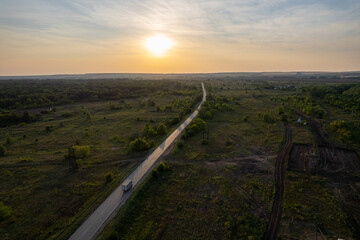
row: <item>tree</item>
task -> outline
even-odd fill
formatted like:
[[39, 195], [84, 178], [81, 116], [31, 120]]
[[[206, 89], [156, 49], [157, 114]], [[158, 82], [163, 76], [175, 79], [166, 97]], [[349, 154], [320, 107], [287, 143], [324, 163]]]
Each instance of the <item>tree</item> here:
[[111, 172], [109, 172], [105, 174], [105, 181], [106, 183], [110, 183], [114, 178], [114, 174]]
[[82, 159], [86, 157], [90, 154], [90, 146], [85, 145], [83, 146], [75, 145], [73, 146], [68, 148], [68, 152], [65, 156], [65, 158], [69, 160], [69, 164], [74, 168], [81, 168], [82, 163]]
[[190, 137], [194, 135], [199, 132], [204, 131], [206, 127], [206, 125], [205, 121], [200, 118], [195, 118], [186, 129], [186, 137]]
[[6, 144], [9, 145], [13, 143], [11, 142], [13, 142], [11, 137], [9, 133], [8, 132], [6, 139]]
[[32, 118], [28, 112], [29, 111], [24, 111], [22, 119], [24, 122], [28, 123], [32, 122]]
[[12, 211], [11, 207], [7, 206], [2, 202], [0, 202], [0, 220], [3, 220], [11, 216]]
[[7, 151], [5, 147], [6, 146], [0, 145], [0, 157], [3, 156], [7, 155], [6, 154], [6, 150]]
[[165, 124], [161, 123], [159, 125], [158, 123], [157, 129], [157, 133], [160, 135], [166, 135], [168, 132], [168, 130]]
[[143, 135], [146, 137], [154, 137], [158, 134], [157, 133], [153, 128], [153, 127], [148, 124], [147, 123], [143, 130]]
[[148, 141], [144, 138], [137, 138], [129, 143], [129, 145], [130, 151], [137, 152], [145, 151], [151, 148], [153, 145], [154, 144], [153, 141]]

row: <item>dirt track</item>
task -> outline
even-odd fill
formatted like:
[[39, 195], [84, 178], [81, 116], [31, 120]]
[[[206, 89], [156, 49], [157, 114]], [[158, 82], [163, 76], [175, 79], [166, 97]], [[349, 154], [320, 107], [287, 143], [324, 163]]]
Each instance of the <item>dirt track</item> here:
[[291, 130], [288, 126], [286, 129], [285, 142], [277, 158], [275, 169], [275, 186], [276, 190], [273, 203], [272, 210], [269, 221], [267, 225], [266, 231], [263, 238], [265, 240], [275, 240], [276, 238], [280, 223], [282, 211], [282, 202], [284, 187], [284, 164], [287, 153], [291, 145]]

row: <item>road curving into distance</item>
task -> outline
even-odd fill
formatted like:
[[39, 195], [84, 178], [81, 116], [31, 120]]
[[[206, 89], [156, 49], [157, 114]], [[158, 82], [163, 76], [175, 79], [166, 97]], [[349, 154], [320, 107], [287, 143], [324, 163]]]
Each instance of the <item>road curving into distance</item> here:
[[202, 105], [206, 100], [206, 91], [203, 83], [202, 82], [203, 97], [201, 102], [197, 108], [175, 131], [158, 147], [126, 178], [132, 180], [133, 186], [131, 190], [127, 192], [123, 192], [121, 188], [121, 183], [106, 199], [92, 214], [90, 214], [77, 230], [70, 236], [69, 240], [86, 240], [95, 239], [97, 235], [103, 228], [125, 202], [134, 190], [142, 181], [146, 175], [154, 165], [159, 158], [177, 138], [189, 123], [197, 116]]

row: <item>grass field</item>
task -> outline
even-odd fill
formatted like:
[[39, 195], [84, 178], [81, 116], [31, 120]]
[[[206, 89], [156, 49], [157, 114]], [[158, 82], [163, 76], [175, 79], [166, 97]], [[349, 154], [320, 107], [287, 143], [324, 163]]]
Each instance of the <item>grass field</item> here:
[[[129, 142], [143, 135], [143, 129], [146, 124], [156, 127], [158, 123], [166, 123], [170, 131], [175, 128], [177, 124], [170, 124], [171, 120], [180, 116], [184, 107], [188, 107], [194, 101], [194, 97], [201, 92], [200, 84], [187, 83], [178, 86], [177, 92], [184, 90], [182, 95], [178, 95], [171, 92], [161, 92], [146, 94], [142, 97], [113, 101], [72, 103], [67, 105], [56, 106], [56, 112], [41, 114], [41, 120], [30, 123], [22, 123], [4, 128], [0, 128], [0, 144], [6, 147], [6, 156], [0, 158], [0, 173], [1, 182], [0, 201], [11, 208], [11, 216], [0, 222], [0, 239], [62, 239], [67, 237], [78, 225], [120, 182], [150, 151], [136, 152], [129, 152]], [[63, 157], [72, 145], [82, 145], [90, 147], [90, 152], [88, 156], [82, 159], [80, 169], [70, 169], [68, 160]], [[166, 136], [153, 136], [154, 147], [162, 141]], [[106, 173], [111, 173], [115, 176], [112, 182], [106, 184], [105, 177]], [[27, 109], [30, 114], [40, 113], [45, 108]]]
[[[290, 109], [281, 110], [284, 105], [279, 99], [291, 97], [301, 92], [301, 84], [287, 84], [296, 86], [288, 89], [276, 89], [275, 86], [285, 84], [244, 81], [213, 80], [205, 83], [209, 95], [229, 97], [232, 110], [216, 112], [211, 119], [206, 119], [207, 131], [188, 138], [181, 138], [166, 158], [167, 170], [157, 177], [149, 176], [143, 185], [134, 194], [111, 223], [105, 229], [98, 239], [262, 239], [271, 209], [274, 193], [274, 165], [277, 154], [284, 138], [284, 124], [282, 115], [286, 115], [286, 119], [292, 130], [292, 143], [300, 143], [315, 144], [315, 138], [308, 127], [297, 123], [298, 116]], [[286, 183], [283, 204], [283, 213], [279, 236], [283, 239], [294, 237], [300, 239], [314, 239], [316, 232], [315, 218], [321, 231], [328, 236], [341, 236], [351, 239], [352, 234], [342, 208], [332, 186], [327, 178], [316, 174], [310, 174], [289, 172], [286, 176]], [[264, 121], [264, 113], [269, 115], [273, 122]], [[332, 120], [325, 118], [324, 123]]]
[[[193, 135], [185, 132], [164, 159], [165, 168], [156, 170], [138, 188], [98, 238], [103, 239], [262, 239], [271, 211], [275, 191], [274, 182], [274, 167], [277, 155], [283, 142], [286, 123], [292, 130], [292, 143], [316, 144], [316, 138], [307, 125], [297, 124], [296, 104], [306, 107], [306, 103], [294, 101], [295, 96], [303, 94], [303, 87], [323, 85], [309, 82], [212, 79], [204, 81], [211, 113], [205, 120], [206, 129]], [[0, 221], [0, 239], [52, 239], [65, 239], [78, 225], [151, 150], [140, 152], [129, 152], [129, 142], [143, 136], [143, 130], [147, 123], [154, 127], [160, 123], [167, 123], [169, 133], [178, 125], [172, 121], [176, 118], [185, 118], [200, 91], [200, 81], [190, 81], [177, 82], [177, 90], [151, 92], [134, 98], [104, 101], [76, 102], [66, 105], [56, 106], [56, 111], [41, 115], [41, 120], [31, 123], [22, 123], [0, 129], [0, 143], [7, 148], [6, 156], [0, 158], [1, 184], [0, 201], [11, 209], [11, 214]], [[329, 237], [342, 237], [348, 239], [356, 239], [346, 208], [354, 208], [354, 220], [358, 219], [356, 201], [348, 203], [346, 199], [355, 199], [358, 194], [358, 173], [353, 173], [343, 178], [325, 173], [295, 172], [286, 170], [282, 218], [279, 235], [283, 239], [314, 239], [320, 230]], [[336, 132], [330, 129], [330, 123], [335, 120], [356, 121], [355, 115], [326, 103], [320, 99], [310, 99], [312, 104], [325, 112], [323, 119], [317, 119], [323, 124], [321, 129], [334, 145], [354, 149], [359, 153], [359, 143], [340, 142]], [[70, 169], [68, 161], [63, 158], [72, 145], [90, 146], [90, 155], [84, 158], [80, 169]], [[155, 143], [152, 149], [164, 139], [166, 135], [148, 137]], [[112, 172], [115, 178], [109, 182], [105, 182], [105, 174]], [[44, 108], [28, 109], [30, 114], [40, 113]], [[346, 179], [351, 183], [346, 189], [340, 179]]]

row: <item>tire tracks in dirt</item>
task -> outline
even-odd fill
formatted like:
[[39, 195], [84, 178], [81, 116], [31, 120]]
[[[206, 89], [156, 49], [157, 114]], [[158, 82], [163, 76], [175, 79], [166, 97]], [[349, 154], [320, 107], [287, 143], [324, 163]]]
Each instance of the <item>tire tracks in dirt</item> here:
[[275, 240], [279, 229], [282, 212], [282, 202], [284, 187], [284, 165], [287, 154], [289, 149], [291, 145], [291, 129], [286, 125], [285, 137], [285, 141], [279, 154], [276, 161], [275, 168], [275, 194], [272, 209], [270, 216], [270, 220], [268, 222], [265, 233], [263, 237], [264, 240]]

